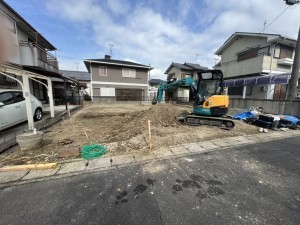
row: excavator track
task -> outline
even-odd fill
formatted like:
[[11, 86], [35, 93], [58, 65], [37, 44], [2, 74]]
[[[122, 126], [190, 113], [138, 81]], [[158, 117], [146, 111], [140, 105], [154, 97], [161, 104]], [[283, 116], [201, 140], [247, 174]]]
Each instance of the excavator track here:
[[201, 116], [190, 114], [192, 115], [186, 115], [184, 118], [184, 122], [188, 125], [194, 126], [205, 125], [216, 126], [228, 129], [230, 129], [234, 128], [235, 124], [233, 120], [223, 117], [211, 117]]

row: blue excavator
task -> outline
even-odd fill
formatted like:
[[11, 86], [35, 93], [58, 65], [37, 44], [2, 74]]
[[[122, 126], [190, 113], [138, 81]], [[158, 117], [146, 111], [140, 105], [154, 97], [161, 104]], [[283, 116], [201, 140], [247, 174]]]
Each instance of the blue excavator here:
[[224, 87], [223, 74], [221, 70], [202, 70], [197, 73], [197, 77], [194, 79], [189, 77], [178, 80], [174, 79], [170, 81], [165, 84], [159, 86], [156, 98], [152, 99], [152, 104], [154, 105], [162, 102], [163, 98], [163, 93], [169, 93], [179, 88], [186, 89], [190, 89], [194, 103], [194, 105], [192, 113], [184, 113], [178, 116], [177, 119], [186, 123], [184, 124], [197, 126], [198, 125], [208, 125], [221, 127], [231, 129], [235, 126], [234, 121], [227, 117], [226, 116], [229, 106], [229, 99], [228, 95], [223, 95]]

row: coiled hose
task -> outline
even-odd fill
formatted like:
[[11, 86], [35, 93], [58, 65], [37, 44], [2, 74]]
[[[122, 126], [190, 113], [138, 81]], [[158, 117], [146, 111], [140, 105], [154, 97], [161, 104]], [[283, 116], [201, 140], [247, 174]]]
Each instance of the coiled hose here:
[[106, 153], [106, 148], [102, 145], [93, 144], [84, 146], [83, 147], [81, 150], [81, 156], [86, 159], [92, 159], [100, 157]]

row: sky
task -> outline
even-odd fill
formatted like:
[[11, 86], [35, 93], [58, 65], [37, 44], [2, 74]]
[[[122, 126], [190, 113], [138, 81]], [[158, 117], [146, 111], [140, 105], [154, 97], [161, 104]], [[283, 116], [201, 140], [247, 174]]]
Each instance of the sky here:
[[72, 70], [87, 71], [83, 59], [100, 59], [112, 52], [112, 59], [125, 60], [152, 66], [151, 78], [166, 79], [165, 72], [172, 62], [182, 63], [186, 62], [195, 63], [211, 68], [220, 58], [213, 53], [235, 32], [262, 32], [265, 26], [265, 33], [276, 33], [296, 39], [300, 24], [300, 4], [288, 7], [283, 0], [158, 0], [31, 0], [4, 0], [11, 6], [39, 32], [58, 49], [52, 53], [58, 57], [60, 70]]

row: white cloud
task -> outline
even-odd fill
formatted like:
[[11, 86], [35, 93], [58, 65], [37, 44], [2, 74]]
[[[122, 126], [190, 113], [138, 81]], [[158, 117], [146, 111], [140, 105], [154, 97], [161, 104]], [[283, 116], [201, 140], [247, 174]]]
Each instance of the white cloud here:
[[[253, 0], [243, 1], [237, 0], [217, 1], [206, 0], [201, 2], [201, 7], [197, 8], [198, 0], [182, 1], [174, 8], [169, 4], [169, 8], [160, 9], [148, 7], [145, 2], [130, 6], [119, 0], [96, 1], [92, 0], [66, 0], [62, 1], [52, 0], [47, 2], [47, 9], [52, 13], [68, 21], [79, 24], [83, 27], [87, 26], [91, 27], [90, 35], [94, 37], [95, 43], [91, 43], [104, 51], [108, 49], [107, 43], [113, 43], [113, 57], [120, 59], [129, 59], [144, 64], [150, 64], [156, 68], [150, 72], [157, 77], [165, 78], [164, 72], [172, 62], [196, 62], [199, 53], [198, 61], [204, 66], [212, 67], [214, 63], [214, 52], [236, 31], [255, 32], [262, 30], [264, 21], [268, 24], [287, 7], [283, 1], [267, 0], [263, 1]], [[300, 6], [288, 8], [265, 32], [271, 32], [289, 36], [296, 38], [299, 24]], [[60, 59], [60, 66], [72, 67], [72, 61]], [[174, 14], [178, 14], [176, 19], [165, 16], [170, 14], [169, 10], [174, 10]], [[100, 58], [96, 51], [87, 58]], [[184, 24], [184, 18], [190, 18], [192, 14], [194, 19]]]
[[107, 5], [109, 10], [113, 13], [119, 15], [123, 15], [127, 13], [129, 9], [129, 5], [125, 2], [121, 0], [107, 0]]
[[77, 67], [78, 69], [78, 71], [87, 71], [87, 70], [82, 60], [71, 59], [67, 59], [62, 57], [63, 58], [58, 57], [59, 63], [59, 69], [62, 70], [66, 70], [77, 71]]

